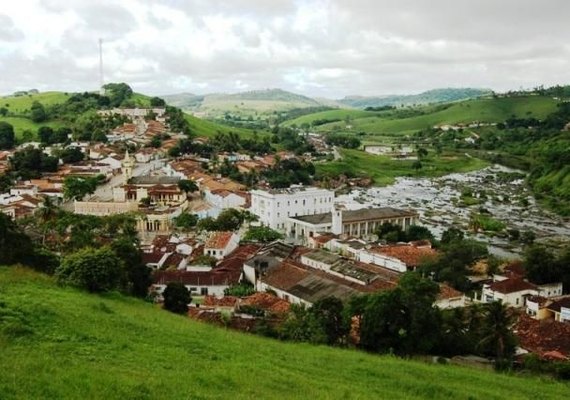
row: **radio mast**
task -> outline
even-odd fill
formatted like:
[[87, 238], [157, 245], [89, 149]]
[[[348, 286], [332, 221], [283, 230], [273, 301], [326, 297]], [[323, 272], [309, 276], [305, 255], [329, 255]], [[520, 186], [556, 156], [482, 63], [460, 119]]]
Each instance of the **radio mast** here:
[[100, 95], [104, 95], [105, 93], [104, 85], [103, 64], [103, 51], [102, 47], [103, 43], [103, 39], [99, 38], [99, 65], [100, 85]]

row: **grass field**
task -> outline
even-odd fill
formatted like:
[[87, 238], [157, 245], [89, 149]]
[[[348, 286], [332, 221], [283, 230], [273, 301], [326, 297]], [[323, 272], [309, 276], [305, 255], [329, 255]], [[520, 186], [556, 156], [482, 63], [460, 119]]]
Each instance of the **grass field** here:
[[436, 155], [431, 152], [429, 156], [421, 161], [423, 167], [418, 172], [412, 168], [413, 161], [407, 160], [394, 160], [389, 157], [369, 154], [359, 150], [341, 149], [342, 160], [324, 163], [316, 165], [317, 173], [329, 176], [337, 176], [344, 173], [369, 176], [373, 179], [375, 184], [380, 186], [392, 184], [398, 176], [423, 177], [435, 177], [452, 173], [467, 172], [483, 168], [489, 164], [482, 160], [461, 154], [446, 152], [440, 155]]
[[21, 139], [24, 131], [28, 130], [32, 132], [35, 138], [37, 139], [37, 130], [42, 126], [49, 126], [55, 128], [62, 126], [62, 124], [58, 121], [53, 121], [42, 123], [36, 123], [27, 118], [23, 117], [0, 117], [0, 121], [6, 122], [10, 124], [14, 127], [16, 138]]
[[[219, 132], [226, 133], [230, 132], [234, 132], [238, 134], [243, 138], [249, 138], [253, 137], [253, 131], [248, 129], [234, 127], [218, 124], [214, 122], [196, 117], [186, 113], [185, 117], [189, 124], [192, 131], [198, 136], [209, 137], [213, 137]], [[260, 132], [260, 137], [264, 135], [264, 133]]]
[[0, 378], [0, 398], [5, 399], [282, 399], [290, 398], [307, 399], [557, 399], [566, 398], [570, 390], [569, 385], [544, 379], [511, 376], [454, 366], [431, 365], [383, 356], [376, 356], [354, 351], [279, 342], [197, 323], [161, 310], [151, 304], [113, 294], [97, 296], [55, 285], [50, 278], [19, 268], [0, 267], [0, 358], [3, 368]]
[[319, 119], [326, 118], [327, 112], [329, 116], [351, 115], [352, 119], [348, 123], [351, 127], [349, 131], [343, 118], [339, 121], [321, 125], [315, 128], [318, 131], [326, 132], [338, 129], [347, 132], [363, 132], [373, 135], [399, 134], [412, 132], [442, 124], [467, 123], [477, 121], [492, 123], [504, 121], [513, 115], [520, 117], [534, 117], [539, 119], [543, 118], [556, 109], [557, 101], [549, 97], [541, 96], [526, 96], [522, 97], [500, 98], [495, 99], [491, 98], [478, 99], [454, 103], [442, 110], [437, 106], [423, 106], [424, 114], [407, 118], [400, 118], [390, 117], [391, 112], [380, 112], [374, 113], [352, 110], [338, 110], [308, 115], [288, 122], [289, 124], [307, 122]]
[[290, 120], [284, 122], [283, 126], [291, 126], [293, 125], [300, 126], [304, 124], [310, 124], [314, 121], [319, 120], [337, 120], [344, 121], [347, 116], [351, 119], [356, 119], [365, 118], [378, 115], [382, 115], [382, 112], [375, 112], [352, 109], [337, 109], [333, 110], [328, 110], [306, 115]]
[[10, 111], [14, 113], [21, 113], [30, 110], [33, 101], [40, 101], [44, 106], [61, 103], [65, 102], [69, 95], [69, 94], [61, 92], [57, 92], [45, 92], [31, 95], [19, 96], [6, 96], [0, 98], [0, 107], [6, 107]]

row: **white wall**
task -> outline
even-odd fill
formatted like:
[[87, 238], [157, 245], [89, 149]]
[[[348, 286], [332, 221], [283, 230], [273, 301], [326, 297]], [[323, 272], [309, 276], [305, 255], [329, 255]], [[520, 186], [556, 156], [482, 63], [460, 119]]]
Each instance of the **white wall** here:
[[407, 267], [405, 263], [395, 258], [383, 255], [365, 250], [362, 250], [359, 255], [359, 261], [366, 263], [373, 264], [380, 266], [399, 272], [407, 272]]
[[259, 217], [260, 222], [273, 229], [277, 229], [284, 230], [287, 217], [292, 216], [312, 215], [314, 214], [330, 212], [334, 201], [334, 192], [329, 190], [309, 187], [302, 190], [296, 188], [286, 189], [277, 193], [271, 193], [267, 191], [257, 190], [252, 190], [252, 201], [251, 212]]

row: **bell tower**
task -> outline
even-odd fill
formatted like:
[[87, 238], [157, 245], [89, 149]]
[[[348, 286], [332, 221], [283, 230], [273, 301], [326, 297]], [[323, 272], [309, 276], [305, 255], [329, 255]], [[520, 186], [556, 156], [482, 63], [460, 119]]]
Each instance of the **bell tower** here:
[[130, 156], [128, 150], [127, 150], [125, 154], [125, 157], [121, 163], [121, 168], [124, 179], [124, 184], [127, 184], [130, 179], [131, 179], [133, 175], [133, 171], [135, 166], [135, 162], [134, 158]]
[[345, 207], [343, 205], [335, 204], [332, 208], [332, 225], [331, 230], [333, 234], [340, 235], [343, 233], [343, 211]]

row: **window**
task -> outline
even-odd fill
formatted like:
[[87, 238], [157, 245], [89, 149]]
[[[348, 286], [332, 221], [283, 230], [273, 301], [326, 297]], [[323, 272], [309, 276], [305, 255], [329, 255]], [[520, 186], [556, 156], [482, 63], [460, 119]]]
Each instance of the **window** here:
[[208, 288], [206, 287], [202, 287], [200, 293], [201, 291], [201, 295], [205, 296], [208, 295]]

